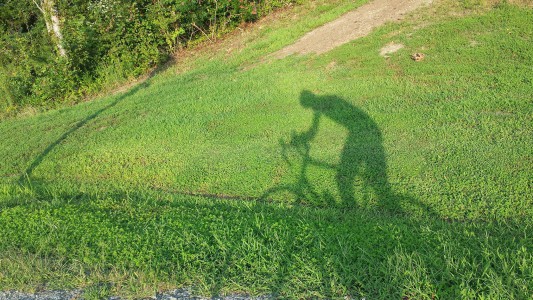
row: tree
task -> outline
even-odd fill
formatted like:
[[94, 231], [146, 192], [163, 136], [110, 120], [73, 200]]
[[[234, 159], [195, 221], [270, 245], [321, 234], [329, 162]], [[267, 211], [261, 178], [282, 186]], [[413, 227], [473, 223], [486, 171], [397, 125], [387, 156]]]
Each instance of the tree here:
[[58, 12], [55, 4], [55, 0], [40, 0], [40, 6], [36, 0], [32, 0], [43, 15], [48, 33], [52, 36], [52, 40], [56, 45], [60, 56], [66, 57], [66, 52], [63, 46], [63, 37], [61, 31], [61, 24]]

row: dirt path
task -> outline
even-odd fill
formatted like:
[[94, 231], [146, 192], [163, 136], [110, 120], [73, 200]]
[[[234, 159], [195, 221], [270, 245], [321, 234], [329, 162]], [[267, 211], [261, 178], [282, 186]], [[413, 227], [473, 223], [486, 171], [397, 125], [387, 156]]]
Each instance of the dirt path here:
[[307, 54], [312, 53], [321, 54], [353, 40], [364, 36], [368, 34], [375, 28], [387, 22], [401, 19], [405, 14], [414, 10], [424, 4], [430, 4], [433, 0], [374, 0], [346, 14], [339, 18], [316, 29], [308, 33], [295, 43], [280, 50], [272, 55], [277, 58], [283, 58], [292, 54]]

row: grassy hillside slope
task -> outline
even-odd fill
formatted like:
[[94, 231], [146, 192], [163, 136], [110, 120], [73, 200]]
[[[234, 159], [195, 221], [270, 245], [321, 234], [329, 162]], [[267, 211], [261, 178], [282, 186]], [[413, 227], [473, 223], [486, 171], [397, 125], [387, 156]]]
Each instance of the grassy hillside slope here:
[[[17, 289], [86, 287], [98, 297], [113, 292], [140, 296], [157, 289], [192, 285], [199, 293], [211, 295], [239, 292], [258, 294], [269, 293], [288, 298], [330, 297], [413, 298], [525, 298], [533, 292], [533, 242], [531, 236], [533, 212], [533, 48], [533, 11], [506, 4], [487, 8], [444, 1], [321, 56], [290, 57], [278, 61], [267, 56], [310, 29], [362, 3], [313, 3], [279, 15], [277, 22], [267, 22], [243, 38], [221, 45], [221, 51], [204, 51], [128, 91], [61, 110], [0, 122], [0, 289]], [[386, 59], [378, 54], [381, 48], [392, 41], [406, 46]], [[415, 63], [408, 55], [423, 51], [426, 59]]]

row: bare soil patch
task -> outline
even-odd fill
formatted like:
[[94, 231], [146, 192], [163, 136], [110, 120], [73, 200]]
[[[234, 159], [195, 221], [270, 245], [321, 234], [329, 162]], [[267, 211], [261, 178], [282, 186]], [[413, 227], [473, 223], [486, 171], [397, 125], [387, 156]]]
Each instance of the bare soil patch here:
[[404, 15], [412, 11], [425, 4], [430, 4], [433, 0], [375, 0], [349, 13], [308, 33], [295, 43], [280, 50], [272, 55], [277, 58], [283, 58], [292, 54], [308, 54], [312, 53], [321, 54], [353, 40], [364, 36], [368, 34], [375, 28], [387, 22], [402, 19]]
[[380, 52], [380, 56], [384, 57], [388, 57], [391, 54], [396, 52], [404, 47], [404, 45], [402, 44], [392, 42], [388, 44], [381, 48]]

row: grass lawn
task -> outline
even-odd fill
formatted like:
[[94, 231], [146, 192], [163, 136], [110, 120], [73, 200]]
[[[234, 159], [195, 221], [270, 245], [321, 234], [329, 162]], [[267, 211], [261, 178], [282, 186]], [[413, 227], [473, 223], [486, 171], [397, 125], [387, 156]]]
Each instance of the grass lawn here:
[[[327, 298], [410, 299], [458, 298], [527, 299], [533, 292], [533, 9], [506, 4], [493, 6], [444, 0], [408, 16], [404, 21], [379, 28], [370, 35], [319, 56], [292, 56], [278, 61], [267, 56], [313, 28], [367, 1], [313, 1], [277, 14], [274, 20], [262, 22], [241, 37], [237, 34], [184, 60], [130, 90], [75, 106], [0, 122], [0, 290], [24, 289], [86, 288], [88, 297], [98, 298], [116, 294], [138, 297], [177, 287], [192, 287], [196, 293], [211, 296], [231, 293], [272, 294], [282, 298]], [[385, 58], [379, 55], [380, 49], [392, 41], [405, 47]], [[415, 63], [409, 56], [417, 51], [425, 54], [425, 60]]]

